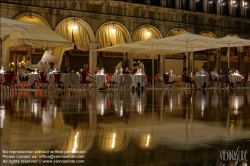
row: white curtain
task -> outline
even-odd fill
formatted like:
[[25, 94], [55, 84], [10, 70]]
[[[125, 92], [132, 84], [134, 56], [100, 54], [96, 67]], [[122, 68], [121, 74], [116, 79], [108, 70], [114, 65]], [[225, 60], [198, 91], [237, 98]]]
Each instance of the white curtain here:
[[133, 42], [141, 41], [146, 40], [152, 38], [160, 38], [159, 34], [153, 29], [151, 28], [140, 28], [133, 36]]
[[47, 26], [42, 20], [37, 17], [33, 16], [23, 16], [17, 20], [19, 21], [29, 23], [38, 25], [43, 26], [50, 28], [50, 27]]
[[56, 31], [56, 33], [63, 37], [65, 39], [69, 41], [74, 41], [77, 47], [77, 49], [87, 51], [89, 48], [89, 43], [91, 43], [92, 42], [90, 36], [90, 35], [87, 29], [84, 25], [79, 22], [75, 20], [71, 20], [64, 22]]
[[101, 44], [102, 48], [119, 44], [125, 43], [129, 43], [128, 37], [127, 36], [124, 30], [119, 26], [115, 24], [110, 24], [112, 25], [107, 25], [102, 28], [99, 32], [97, 41]]

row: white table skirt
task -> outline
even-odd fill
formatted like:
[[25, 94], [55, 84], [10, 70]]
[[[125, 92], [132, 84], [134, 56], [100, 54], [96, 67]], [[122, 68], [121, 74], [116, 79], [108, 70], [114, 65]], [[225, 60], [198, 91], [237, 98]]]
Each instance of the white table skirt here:
[[230, 83], [234, 83], [235, 84], [238, 80], [240, 82], [242, 80], [242, 76], [240, 75], [230, 75], [229, 77], [229, 81]]
[[137, 87], [137, 83], [140, 83], [141, 86], [145, 86], [147, 83], [147, 76], [145, 75], [134, 75], [132, 76], [133, 80], [133, 86], [136, 87]]
[[128, 74], [115, 74], [117, 75], [113, 75], [112, 80], [113, 81], [114, 81], [118, 84], [118, 88], [122, 83], [126, 83], [130, 85], [131, 88], [133, 83], [132, 76]]
[[169, 81], [167, 82], [174, 82], [176, 79], [176, 75], [170, 75], [169, 77]]
[[106, 76], [106, 74], [98, 74], [96, 75], [95, 76], [96, 84], [98, 88], [102, 87], [103, 84], [107, 83]]
[[34, 84], [35, 80], [39, 79], [40, 77], [41, 76], [37, 73], [35, 74], [30, 74], [29, 77], [28, 82], [30, 85]]
[[47, 73], [46, 78], [46, 79], [49, 83], [49, 86], [53, 86], [54, 82], [55, 82], [54, 75], [51, 73]]
[[80, 78], [78, 74], [74, 73], [62, 73], [60, 79], [60, 81], [64, 83], [65, 86], [78, 87], [80, 86]]
[[4, 82], [5, 80], [4, 74], [2, 72], [0, 75], [0, 82]]
[[208, 81], [208, 77], [206, 76], [198, 76], [200, 75], [196, 76], [195, 75], [194, 80], [196, 84], [197, 88], [200, 88], [204, 85], [205, 81], [207, 86], [209, 82]]

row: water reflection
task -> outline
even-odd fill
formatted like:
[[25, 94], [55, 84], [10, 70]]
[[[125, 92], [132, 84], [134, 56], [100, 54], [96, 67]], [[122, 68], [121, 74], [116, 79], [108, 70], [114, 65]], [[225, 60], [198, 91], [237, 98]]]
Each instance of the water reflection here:
[[3, 128], [4, 126], [5, 112], [5, 107], [4, 106], [0, 106], [0, 128]]
[[[249, 99], [250, 92], [246, 91], [238, 91], [216, 90], [201, 91], [179, 90], [172, 91], [164, 90], [155, 91], [154, 99], [152, 91], [137, 92], [139, 91], [108, 91], [104, 92], [92, 91], [88, 91], [80, 93], [65, 93], [64, 95], [52, 92], [35, 92], [31, 93], [21, 92], [17, 95], [6, 97], [1, 96], [0, 115], [0, 124], [3, 129], [2, 140], [4, 148], [9, 149], [20, 149], [24, 148], [29, 149], [38, 148], [47, 150], [52, 148], [60, 150], [65, 150], [74, 152], [80, 150], [87, 152], [86, 160], [96, 161], [94, 160], [104, 161], [108, 154], [117, 155], [116, 157], [120, 160], [126, 161], [131, 160], [139, 162], [138, 155], [146, 158], [142, 162], [149, 159], [144, 152], [151, 153], [160, 157], [154, 160], [155, 162], [170, 163], [165, 165], [170, 165], [177, 162], [171, 159], [167, 160], [164, 156], [172, 153], [177, 156], [181, 154], [189, 155], [190, 152], [195, 153], [194, 149], [204, 152], [211, 151], [206, 149], [207, 147], [212, 148], [213, 153], [204, 155], [213, 161], [217, 162], [218, 158], [217, 154], [219, 146], [215, 144], [221, 141], [228, 145], [228, 141], [233, 142], [237, 140], [250, 139], [250, 133], [249, 128], [250, 124]], [[205, 158], [202, 157], [192, 164], [199, 162]], [[249, 144], [244, 142], [244, 147], [249, 148]], [[38, 146], [37, 141], [41, 142]], [[183, 165], [182, 161], [178, 164]], [[186, 152], [182, 151], [184, 148]]]

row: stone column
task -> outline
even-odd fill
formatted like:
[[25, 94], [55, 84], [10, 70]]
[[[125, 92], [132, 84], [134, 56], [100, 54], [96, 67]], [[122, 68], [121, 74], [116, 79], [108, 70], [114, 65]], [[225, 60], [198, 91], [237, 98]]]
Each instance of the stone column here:
[[217, 50], [217, 55], [216, 66], [218, 70], [218, 72], [221, 68], [221, 50], [219, 47]]
[[157, 73], [161, 74], [165, 73], [165, 55], [158, 55], [158, 64], [159, 62], [158, 68], [158, 72]]
[[129, 52], [128, 54], [128, 58], [130, 62], [129, 67], [129, 68], [133, 69], [133, 61], [134, 57], [133, 59], [133, 53]]
[[32, 47], [30, 46], [26, 46], [27, 50], [27, 52], [26, 59], [31, 58], [31, 63], [32, 63], [32, 57], [31, 57], [32, 55]]
[[99, 44], [97, 43], [90, 43], [89, 56], [89, 72], [92, 73], [94, 72], [97, 64], [97, 51]]
[[193, 74], [194, 70], [194, 52], [191, 52], [191, 57], [190, 55], [191, 63], [191, 68], [190, 68]]
[[209, 71], [210, 69], [210, 52], [211, 51], [207, 50], [207, 65], [206, 70]]
[[245, 53], [245, 47], [246, 46], [242, 47], [242, 52], [238, 53], [238, 69], [240, 74], [246, 74], [245, 71], [245, 60], [244, 62], [245, 56], [244, 57]]

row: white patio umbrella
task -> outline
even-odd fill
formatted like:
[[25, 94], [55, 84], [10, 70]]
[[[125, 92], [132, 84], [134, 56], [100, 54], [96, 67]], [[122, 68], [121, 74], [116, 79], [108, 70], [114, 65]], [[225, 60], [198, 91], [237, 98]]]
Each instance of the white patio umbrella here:
[[230, 68], [230, 47], [248, 46], [250, 46], [250, 40], [239, 38], [232, 36], [226, 36], [222, 38], [217, 39], [219, 40], [217, 44], [216, 42], [216, 45], [213, 45], [218, 48], [219, 47], [227, 47], [228, 49], [227, 53], [228, 61], [228, 68]]
[[0, 63], [3, 63], [1, 62], [2, 54], [2, 43], [3, 39], [9, 35], [10, 34], [16, 32], [18, 32], [30, 29], [31, 28], [37, 27], [38, 25], [31, 24], [23, 22], [18, 21], [11, 19], [0, 17], [0, 34], [1, 32], [0, 45], [1, 50], [0, 53]]
[[[173, 54], [185, 52], [185, 53], [188, 58], [188, 52], [191, 52], [192, 60], [192, 72], [193, 70], [193, 51], [197, 51], [209, 49], [214, 48], [215, 43], [217, 43], [218, 39], [211, 38], [193, 34], [189, 33], [185, 33], [185, 34], [178, 35], [164, 38], [160, 39], [151, 39], [143, 41], [132, 43], [133, 47], [140, 48], [143, 50], [135, 53], [149, 53], [151, 50], [152, 56], [154, 53], [169, 54]], [[154, 60], [152, 63], [152, 73], [154, 73]]]
[[[194, 58], [193, 56], [193, 52], [196, 51], [204, 50], [214, 48], [215, 43], [219, 42], [218, 41], [218, 39], [211, 38], [203, 36], [190, 33], [187, 33], [183, 34], [170, 37], [163, 38], [158, 40], [159, 43], [165, 43], [168, 50], [170, 48], [178, 52], [185, 52], [186, 57], [188, 57], [188, 52], [191, 52], [192, 62], [192, 71], [194, 70], [194, 66], [193, 62]], [[187, 58], [186, 65], [188, 68], [188, 62], [189, 58]]]
[[0, 22], [1, 28], [0, 26], [1, 39], [6, 36], [14, 32], [17, 32], [30, 29], [31, 28], [37, 27], [38, 25], [31, 24], [23, 22], [18, 21], [11, 19], [0, 17]]

